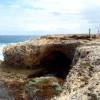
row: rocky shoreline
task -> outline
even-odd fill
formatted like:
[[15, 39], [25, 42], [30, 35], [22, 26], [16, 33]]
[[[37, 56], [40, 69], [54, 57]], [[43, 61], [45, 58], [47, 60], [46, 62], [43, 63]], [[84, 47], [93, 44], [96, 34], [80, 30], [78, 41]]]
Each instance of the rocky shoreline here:
[[99, 69], [100, 63], [100, 57], [99, 53], [100, 49], [100, 40], [97, 38], [90, 39], [88, 36], [66, 36], [64, 35], [60, 36], [44, 36], [36, 40], [30, 40], [23, 42], [11, 45], [9, 45], [5, 47], [3, 52], [4, 56], [4, 61], [0, 63], [0, 81], [4, 84], [0, 85], [1, 89], [0, 90], [3, 91], [1, 86], [8, 87], [3, 90], [6, 91], [8, 96], [7, 100], [9, 100], [10, 96], [12, 98], [10, 100], [70, 100], [74, 97], [74, 100], [79, 100], [77, 99], [81, 98], [81, 100], [99, 100], [100, 88], [100, 79], [99, 75], [100, 67]]

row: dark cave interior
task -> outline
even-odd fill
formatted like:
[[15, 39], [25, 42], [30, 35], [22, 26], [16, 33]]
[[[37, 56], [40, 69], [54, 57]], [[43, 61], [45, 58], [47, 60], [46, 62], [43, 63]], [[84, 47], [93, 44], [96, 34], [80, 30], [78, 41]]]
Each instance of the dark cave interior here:
[[60, 51], [55, 51], [51, 52], [46, 56], [42, 59], [41, 64], [46, 67], [48, 71], [47, 72], [46, 74], [53, 75], [57, 77], [63, 78], [67, 78], [66, 77], [68, 74], [71, 68], [71, 63], [72, 63], [71, 59], [68, 58], [67, 55]]
[[72, 61], [69, 56], [60, 51], [54, 51], [46, 53], [46, 56], [45, 54], [41, 60], [40, 64], [36, 66], [41, 66], [41, 67], [46, 69], [43, 71], [41, 71], [35, 74], [31, 75], [28, 76], [28, 78], [36, 77], [47, 76], [54, 76], [59, 78], [66, 79], [66, 77], [68, 74], [71, 68], [71, 65]]

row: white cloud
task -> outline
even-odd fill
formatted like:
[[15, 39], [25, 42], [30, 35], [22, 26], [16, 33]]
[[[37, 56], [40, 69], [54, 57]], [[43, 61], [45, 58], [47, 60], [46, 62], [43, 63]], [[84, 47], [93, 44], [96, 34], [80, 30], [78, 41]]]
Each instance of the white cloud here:
[[[100, 11], [100, 1], [98, 0], [77, 0], [39, 0], [17, 0], [16, 2], [12, 2], [8, 5], [6, 4], [2, 4], [2, 2], [0, 2], [0, 31], [22, 31], [20, 32], [29, 31], [27, 32], [35, 31], [54, 32], [63, 32], [67, 33], [80, 32], [84, 32], [88, 31], [88, 28], [93, 26], [94, 25], [98, 24], [100, 15], [99, 13]], [[95, 24], [94, 23], [95, 21]]]

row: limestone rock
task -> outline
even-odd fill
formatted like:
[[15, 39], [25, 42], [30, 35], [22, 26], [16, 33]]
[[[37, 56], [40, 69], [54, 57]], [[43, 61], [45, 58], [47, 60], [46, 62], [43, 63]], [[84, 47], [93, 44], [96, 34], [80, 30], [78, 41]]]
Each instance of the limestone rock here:
[[[61, 96], [56, 96], [52, 98], [50, 97], [53, 100], [72, 100], [70, 99], [79, 100], [99, 100], [100, 98], [100, 40], [95, 40], [95, 41], [91, 39], [91, 41], [83, 40], [68, 39], [64, 37], [43, 37], [37, 40], [31, 40], [24, 42], [19, 43], [11, 45], [8, 46], [4, 48], [4, 62], [12, 67], [18, 66], [26, 68], [27, 66], [33, 68], [37, 67], [36, 68], [38, 69], [41, 68], [43, 69], [39, 72], [42, 73], [52, 74], [53, 73], [48, 73], [48, 71], [55, 72], [64, 73], [62, 72], [67, 73], [65, 83], [64, 81], [63, 89], [60, 95]], [[50, 95], [44, 93], [45, 90], [46, 92], [49, 88], [50, 85], [50, 91], [54, 91], [51, 86], [52, 86], [51, 82], [53, 79], [53, 82], [57, 82], [59, 81], [55, 79], [57, 78], [46, 78], [47, 76], [43, 77], [37, 78], [35, 78], [27, 82], [28, 87], [25, 92], [30, 93], [24, 96], [29, 97], [30, 97], [31, 92], [27, 90], [31, 89], [33, 91], [31, 96], [32, 96], [33, 99], [33, 96], [37, 98], [37, 96], [39, 97], [43, 96], [45, 97]], [[38, 77], [39, 73], [37, 72], [36, 72], [35, 76]], [[66, 62], [68, 66], [70, 64], [71, 64], [70, 69], [69, 66], [65, 67], [66, 66]], [[34, 77], [34, 75], [30, 75], [32, 76], [28, 78], [30, 78]], [[51, 65], [50, 66], [48, 69], [47, 65]], [[63, 64], [63, 70], [62, 68], [60, 69], [59, 67], [62, 67]], [[45, 85], [45, 82], [49, 83]], [[46, 87], [46, 89], [43, 89], [43, 87]], [[32, 83], [30, 86], [30, 82]], [[53, 70], [50, 69], [54, 68], [53, 69]], [[57, 92], [53, 93], [56, 94], [56, 93]], [[51, 95], [53, 95], [52, 92]], [[68, 62], [72, 61], [69, 63]], [[54, 63], [57, 62], [56, 64]], [[55, 70], [56, 67], [56, 72]], [[56, 61], [55, 59], [56, 57]]]
[[[100, 57], [100, 46], [97, 44], [100, 44], [100, 43], [96, 43], [96, 40], [94, 43], [86, 44], [81, 46], [77, 48], [74, 58], [73, 63], [75, 59], [76, 64], [75, 62], [74, 64], [67, 77], [66, 76], [66, 81], [64, 85], [64, 89], [60, 96], [58, 97], [53, 98], [52, 100], [72, 100], [70, 99], [79, 100], [99, 100], [100, 98], [100, 65], [99, 61]], [[76, 61], [77, 58], [77, 63]], [[95, 46], [94, 44], [95, 42]]]
[[[43, 38], [42, 36], [42, 38], [35, 40], [31, 40], [24, 42], [14, 44], [10, 45], [8, 45], [8, 46], [4, 48], [3, 52], [4, 58], [5, 63], [13, 66], [18, 66], [23, 67], [21, 66], [28, 67], [33, 67], [34, 69], [34, 66], [38, 66], [47, 59], [52, 59], [53, 52], [60, 52], [64, 54], [70, 59], [72, 60], [77, 46], [78, 46], [82, 43], [80, 41], [76, 40], [69, 40], [65, 38], [52, 38], [54, 39], [47, 37], [49, 38]], [[48, 57], [49, 56], [51, 57]]]
[[39, 78], [34, 78], [29, 81], [28, 82], [26, 85], [25, 89], [26, 97], [28, 100], [34, 99], [35, 100], [35, 99], [40, 100], [40, 99], [43, 100], [47, 100], [45, 99], [51, 100], [49, 99], [55, 95], [57, 95], [62, 92], [62, 85], [64, 81], [61, 79], [54, 77], [41, 77]]

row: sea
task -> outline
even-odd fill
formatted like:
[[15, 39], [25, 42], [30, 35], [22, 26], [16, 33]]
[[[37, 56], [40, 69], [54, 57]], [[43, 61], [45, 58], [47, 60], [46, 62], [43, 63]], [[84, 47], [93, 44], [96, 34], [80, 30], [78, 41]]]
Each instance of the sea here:
[[19, 42], [21, 42], [31, 39], [35, 39], [39, 37], [40, 36], [34, 36], [30, 35], [26, 36], [22, 35], [15, 35], [17, 36], [13, 35], [0, 35], [0, 60], [4, 60], [3, 53], [3, 48], [8, 45], [11, 44]]

